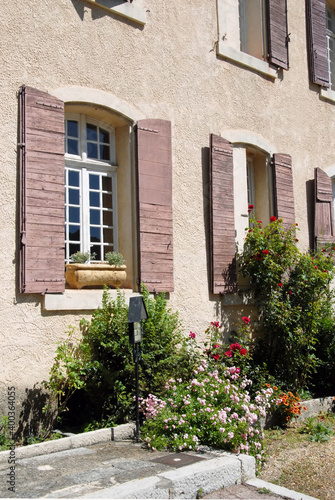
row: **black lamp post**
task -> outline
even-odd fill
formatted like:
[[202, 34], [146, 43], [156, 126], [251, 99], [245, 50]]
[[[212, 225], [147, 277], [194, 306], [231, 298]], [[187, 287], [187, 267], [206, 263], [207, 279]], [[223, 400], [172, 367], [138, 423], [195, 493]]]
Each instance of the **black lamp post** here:
[[143, 339], [143, 332], [141, 320], [148, 318], [146, 307], [142, 295], [137, 297], [131, 297], [129, 301], [128, 323], [129, 325], [129, 341], [133, 346], [133, 357], [135, 364], [136, 390], [136, 441], [139, 442], [139, 372], [140, 348], [140, 344]]

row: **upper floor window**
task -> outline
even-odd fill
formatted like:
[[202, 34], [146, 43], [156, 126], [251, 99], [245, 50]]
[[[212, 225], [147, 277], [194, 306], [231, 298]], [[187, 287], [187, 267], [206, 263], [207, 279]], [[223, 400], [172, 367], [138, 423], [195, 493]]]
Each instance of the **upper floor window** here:
[[267, 60], [267, 44], [266, 21], [266, 10], [265, 0], [239, 0], [239, 22], [240, 44], [240, 50], [253, 56], [259, 59]]
[[110, 251], [117, 251], [118, 246], [117, 237], [117, 217], [115, 147], [115, 140], [114, 129], [83, 115], [69, 115], [66, 120], [65, 192], [65, 256], [67, 263], [72, 254], [78, 251], [94, 253], [97, 261], [105, 260], [105, 254]]
[[327, 32], [326, 30], [327, 36], [327, 48], [328, 66], [329, 80], [332, 90], [335, 90], [335, 12], [333, 8], [328, 4], [326, 4], [326, 12]]
[[252, 69], [259, 73], [275, 78], [278, 68], [288, 69], [288, 43], [289, 39], [287, 28], [287, 0], [217, 0], [219, 37], [217, 49], [220, 56]]

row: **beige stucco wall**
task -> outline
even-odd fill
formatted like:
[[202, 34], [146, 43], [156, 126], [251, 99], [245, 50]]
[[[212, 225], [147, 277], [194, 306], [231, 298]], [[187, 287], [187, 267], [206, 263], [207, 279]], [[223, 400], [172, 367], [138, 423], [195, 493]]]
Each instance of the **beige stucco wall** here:
[[[6, 385], [15, 385], [20, 392], [47, 377], [57, 342], [63, 338], [69, 324], [76, 325], [87, 312], [77, 311], [43, 311], [44, 298], [39, 295], [18, 295], [16, 286], [17, 238], [17, 93], [21, 85], [25, 84], [50, 93], [70, 102], [75, 94], [77, 102], [97, 103], [119, 113], [130, 123], [142, 118], [160, 118], [172, 121], [173, 164], [174, 278], [175, 291], [170, 294], [170, 306], [181, 313], [186, 335], [191, 329], [201, 335], [211, 320], [221, 320], [229, 332], [241, 314], [250, 314], [250, 307], [224, 306], [224, 299], [209, 294], [209, 203], [208, 150], [210, 133], [221, 135], [237, 145], [242, 141], [258, 146], [268, 154], [276, 152], [286, 153], [292, 156], [297, 221], [301, 230], [299, 236], [301, 248], [308, 248], [309, 236], [306, 183], [313, 178], [314, 167], [329, 168], [335, 165], [334, 139], [335, 135], [334, 104], [321, 99], [317, 88], [309, 84], [307, 63], [304, 2], [288, 0], [290, 44], [290, 68], [273, 80], [217, 56], [216, 45], [218, 36], [216, 0], [171, 0], [167, 2], [144, 0], [140, 3], [146, 11], [147, 23], [143, 26], [81, 0], [17, 0], [2, 5], [2, 58], [0, 83], [1, 115], [1, 136], [0, 141], [2, 230], [0, 234], [0, 267], [2, 275], [0, 286], [0, 412], [4, 404]], [[133, 133], [119, 129], [120, 141], [129, 141], [126, 155], [133, 162]], [[126, 239], [136, 231], [127, 227]], [[132, 182], [130, 172], [127, 182]]]

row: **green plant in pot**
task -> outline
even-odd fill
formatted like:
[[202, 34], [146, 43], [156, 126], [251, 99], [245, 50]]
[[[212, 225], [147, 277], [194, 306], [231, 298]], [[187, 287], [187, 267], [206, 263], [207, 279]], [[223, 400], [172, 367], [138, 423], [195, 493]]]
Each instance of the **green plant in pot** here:
[[87, 263], [91, 262], [90, 261], [95, 259], [96, 253], [89, 254], [91, 253], [87, 252], [82, 252], [78, 251], [70, 256], [71, 263], [72, 262], [82, 264]]
[[125, 265], [125, 261], [123, 256], [121, 253], [115, 252], [107, 252], [105, 256], [105, 260], [111, 265], [118, 267]]

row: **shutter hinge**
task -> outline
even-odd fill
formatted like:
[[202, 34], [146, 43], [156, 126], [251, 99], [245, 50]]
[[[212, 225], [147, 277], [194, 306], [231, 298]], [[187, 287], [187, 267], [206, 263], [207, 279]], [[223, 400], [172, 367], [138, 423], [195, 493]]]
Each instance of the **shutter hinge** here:
[[20, 147], [24, 147], [27, 145], [24, 143], [18, 143], [17, 146]]
[[58, 105], [54, 104], [52, 104], [36, 101], [36, 104], [39, 105], [40, 105], [51, 108], [62, 109], [62, 107]]
[[26, 233], [27, 232], [23, 231], [20, 234], [21, 244], [24, 245], [26, 244]]
[[138, 130], [141, 130], [150, 132], [155, 133], [159, 133], [159, 130], [156, 130], [143, 127], [137, 127]]
[[215, 147], [213, 148], [215, 152], [224, 153], [222, 154], [228, 155], [228, 154], [232, 156], [232, 152], [229, 150], [228, 150], [221, 148]]
[[62, 282], [65, 280], [61, 279], [36, 279], [33, 281], [38, 282]]
[[290, 37], [291, 33], [290, 33], [286, 35], [285, 42], [286, 46], [288, 46], [288, 44], [290, 41]]

